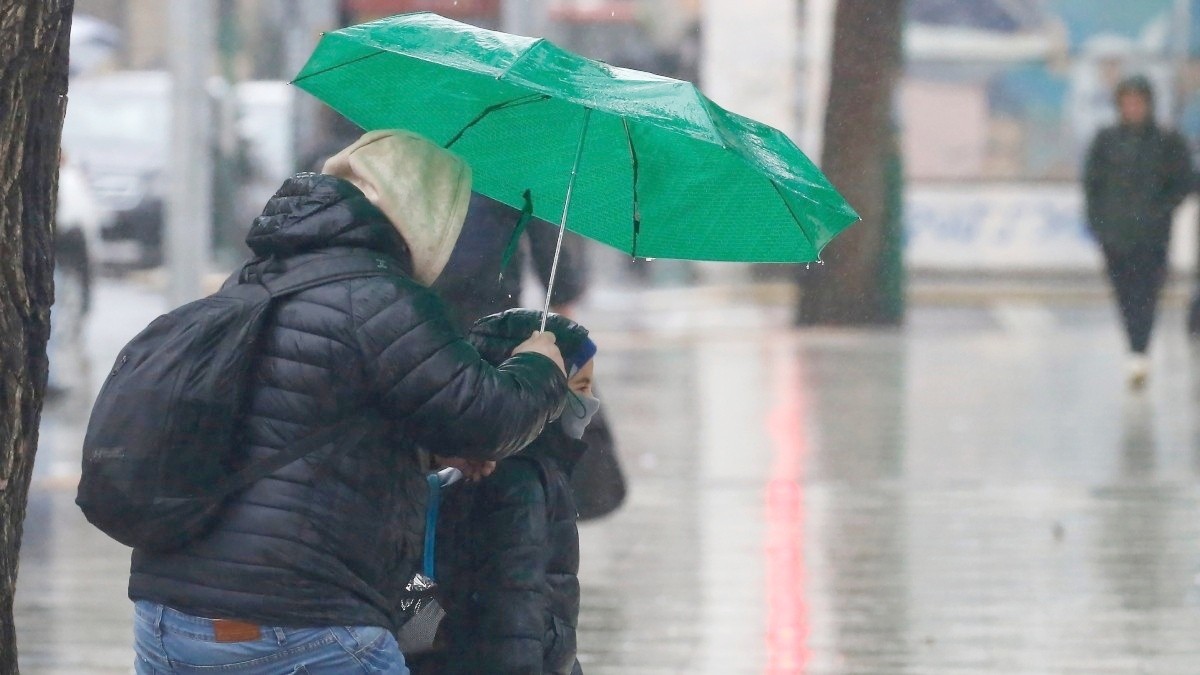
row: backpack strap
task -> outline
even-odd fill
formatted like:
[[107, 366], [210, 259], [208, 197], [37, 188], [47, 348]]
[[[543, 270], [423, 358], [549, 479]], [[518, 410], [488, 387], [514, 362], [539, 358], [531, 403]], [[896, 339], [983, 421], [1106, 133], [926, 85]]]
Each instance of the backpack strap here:
[[399, 263], [383, 255], [372, 256], [360, 251], [353, 252], [324, 254], [303, 257], [295, 261], [285, 261], [279, 274], [264, 277], [262, 272], [272, 272], [281, 264], [272, 260], [242, 276], [245, 282], [256, 281], [266, 287], [273, 298], [278, 298], [330, 283], [351, 279], [376, 276], [391, 276], [402, 274]]
[[426, 474], [426, 481], [429, 489], [426, 507], [425, 532], [422, 562], [422, 574], [432, 581], [436, 581], [436, 549], [437, 529], [443, 490], [462, 479], [463, 475], [459, 469], [453, 468], [445, 468], [439, 471]]
[[[372, 256], [360, 251], [306, 256], [294, 261], [263, 260], [247, 265], [239, 277], [239, 283], [260, 283], [267, 289], [273, 300], [326, 284], [349, 279], [400, 274], [399, 264], [384, 256]], [[362, 415], [351, 415], [336, 424], [318, 429], [267, 459], [249, 465], [226, 479], [217, 492], [223, 498], [232, 495], [293, 462], [332, 445], [354, 446], [365, 437], [369, 425], [363, 424]], [[277, 271], [281, 266], [285, 267], [278, 273], [265, 278], [263, 274]]]
[[369, 425], [364, 425], [360, 415], [351, 415], [337, 424], [319, 429], [271, 457], [249, 465], [226, 479], [217, 491], [217, 497], [223, 499], [232, 495], [286, 466], [300, 459], [332, 445], [351, 446], [357, 445], [366, 435]]

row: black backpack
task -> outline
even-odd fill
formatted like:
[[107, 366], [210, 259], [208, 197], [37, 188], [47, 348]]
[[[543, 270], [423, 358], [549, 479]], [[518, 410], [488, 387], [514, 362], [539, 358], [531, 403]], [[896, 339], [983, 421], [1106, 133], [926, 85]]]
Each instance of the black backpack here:
[[356, 418], [319, 430], [269, 459], [243, 467], [239, 463], [239, 430], [257, 338], [270, 318], [273, 300], [317, 286], [346, 279], [394, 274], [395, 262], [360, 254], [324, 254], [303, 260], [264, 283], [261, 272], [271, 261], [246, 266], [237, 282], [210, 296], [182, 306], [156, 319], [123, 348], [94, 404], [84, 440], [82, 474], [76, 502], [91, 523], [122, 544], [146, 550], [173, 550], [205, 532], [227, 497], [271, 473], [331, 443], [355, 443], [352, 431], [364, 427]]

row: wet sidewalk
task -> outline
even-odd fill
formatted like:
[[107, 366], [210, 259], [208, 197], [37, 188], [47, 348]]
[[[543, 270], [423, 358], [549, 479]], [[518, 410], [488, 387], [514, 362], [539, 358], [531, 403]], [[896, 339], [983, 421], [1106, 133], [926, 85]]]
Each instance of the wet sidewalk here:
[[[1200, 418], [1200, 355], [1185, 340], [1179, 306], [1168, 307], [1155, 338], [1153, 378], [1144, 393], [1130, 393], [1124, 384], [1121, 342], [1111, 308], [1099, 302], [994, 301], [951, 307], [918, 304], [905, 331], [788, 330], [785, 308], [699, 294], [655, 302], [652, 294], [600, 294], [583, 320], [594, 325], [601, 353], [597, 368], [631, 485], [630, 501], [615, 516], [583, 527], [581, 659], [588, 674], [865, 673], [1200, 673]], [[51, 409], [26, 531], [17, 606], [24, 673], [129, 673], [130, 607], [124, 596], [129, 553], [86, 525], [71, 502], [69, 449], [81, 415], [61, 406]], [[136, 329], [136, 311], [120, 319]]]

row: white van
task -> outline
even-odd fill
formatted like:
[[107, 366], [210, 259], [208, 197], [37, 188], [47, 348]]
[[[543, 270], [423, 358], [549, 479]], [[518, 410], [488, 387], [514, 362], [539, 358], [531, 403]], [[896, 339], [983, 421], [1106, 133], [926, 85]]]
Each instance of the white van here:
[[[114, 258], [105, 262], [126, 266], [149, 267], [161, 264], [165, 207], [169, 183], [171, 80], [166, 71], [120, 71], [112, 73], [78, 78], [71, 81], [63, 137], [63, 150], [72, 163], [83, 170], [98, 200], [112, 213], [101, 233], [106, 253]], [[294, 161], [293, 138], [292, 88], [284, 81], [248, 81], [234, 86], [236, 144], [241, 144], [243, 162], [235, 162], [239, 176], [229, 183], [239, 191], [234, 200], [233, 217], [240, 221], [252, 215], [291, 172]], [[222, 84], [218, 79], [210, 88], [215, 102], [223, 101]], [[214, 104], [214, 115], [221, 119], [219, 106]]]

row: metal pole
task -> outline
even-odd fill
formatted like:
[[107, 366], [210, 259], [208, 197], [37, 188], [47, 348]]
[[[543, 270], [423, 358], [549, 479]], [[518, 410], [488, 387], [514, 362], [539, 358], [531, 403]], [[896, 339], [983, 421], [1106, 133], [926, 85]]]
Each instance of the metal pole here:
[[547, 22], [545, 0], [504, 0], [501, 6], [500, 26], [503, 31], [518, 35], [542, 37], [546, 34]]
[[578, 146], [571, 173], [565, 198], [559, 232], [550, 277], [547, 287], [546, 297], [540, 331], [545, 330], [553, 292], [572, 195], [583, 151], [591, 113], [591, 108], [585, 108], [584, 117]]
[[212, 71], [215, 42], [215, 10], [212, 0], [170, 0], [169, 13], [170, 62], [172, 78], [171, 149], [169, 198], [166, 213], [165, 261], [169, 275], [168, 298], [172, 306], [191, 301], [203, 295], [203, 278], [208, 269], [211, 255], [213, 118], [210, 99], [206, 87]]
[[1175, 17], [1176, 33], [1174, 37], [1175, 42], [1172, 84], [1174, 91], [1172, 116], [1171, 121], [1173, 125], [1179, 125], [1186, 102], [1185, 98], [1188, 93], [1185, 83], [1191, 44], [1191, 27], [1192, 23], [1191, 10], [1192, 0], [1175, 0]]
[[804, 152], [819, 163], [823, 148], [825, 115], [829, 91], [834, 19], [838, 0], [807, 0], [805, 7], [806, 12], [804, 41], [806, 46], [805, 101], [804, 118], [801, 125], [801, 145]]
[[[333, 0], [305, 0], [301, 2], [290, 2], [285, 6], [291, 17], [286, 27], [286, 72], [283, 78], [289, 80], [297, 74], [307, 61], [320, 38], [322, 32], [336, 29], [338, 20], [338, 3]], [[296, 95], [294, 99], [292, 134], [297, 161], [307, 161], [321, 148], [329, 142], [328, 131], [322, 119], [323, 104], [312, 96]], [[313, 170], [313, 166], [299, 166], [303, 170]]]

